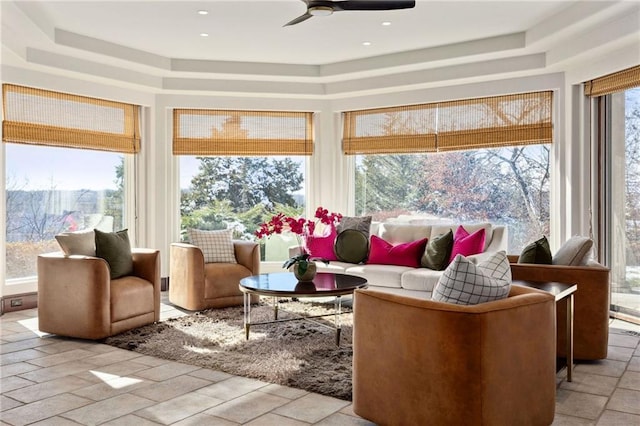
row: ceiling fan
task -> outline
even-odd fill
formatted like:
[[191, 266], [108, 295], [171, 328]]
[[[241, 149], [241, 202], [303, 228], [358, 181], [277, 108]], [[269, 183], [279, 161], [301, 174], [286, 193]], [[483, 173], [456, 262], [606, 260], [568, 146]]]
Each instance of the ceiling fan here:
[[344, 0], [340, 1], [320, 0], [302, 0], [307, 6], [307, 11], [302, 15], [285, 24], [284, 26], [291, 26], [302, 22], [314, 16], [326, 16], [330, 15], [334, 12], [341, 11], [365, 11], [369, 10], [374, 11], [402, 9], [411, 8], [415, 7], [415, 0]]

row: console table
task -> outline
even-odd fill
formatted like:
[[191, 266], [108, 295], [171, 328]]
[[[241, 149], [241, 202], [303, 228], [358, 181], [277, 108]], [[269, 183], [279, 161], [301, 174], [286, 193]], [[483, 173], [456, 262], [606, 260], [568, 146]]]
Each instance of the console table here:
[[573, 358], [573, 322], [574, 300], [574, 294], [577, 289], [577, 285], [573, 284], [554, 282], [514, 281], [514, 284], [539, 289], [550, 293], [555, 296], [556, 303], [566, 299], [566, 312], [567, 316], [566, 325], [566, 355], [567, 381], [572, 382]]

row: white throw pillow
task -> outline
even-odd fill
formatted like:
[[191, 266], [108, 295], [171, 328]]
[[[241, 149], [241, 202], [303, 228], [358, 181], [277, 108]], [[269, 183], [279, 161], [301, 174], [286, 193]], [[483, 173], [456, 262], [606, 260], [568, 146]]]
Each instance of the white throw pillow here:
[[237, 263], [235, 256], [234, 246], [232, 240], [233, 229], [207, 231], [192, 229], [187, 230], [191, 243], [199, 247], [203, 253], [205, 263]]
[[74, 232], [64, 232], [57, 235], [55, 237], [65, 255], [75, 255], [96, 256], [95, 239], [95, 234], [92, 228], [91, 230], [86, 230]]
[[509, 295], [512, 279], [510, 266], [505, 251], [499, 251], [486, 260], [476, 265], [461, 255], [457, 255], [441, 276], [432, 293], [432, 300], [463, 305], [477, 304], [505, 298]]

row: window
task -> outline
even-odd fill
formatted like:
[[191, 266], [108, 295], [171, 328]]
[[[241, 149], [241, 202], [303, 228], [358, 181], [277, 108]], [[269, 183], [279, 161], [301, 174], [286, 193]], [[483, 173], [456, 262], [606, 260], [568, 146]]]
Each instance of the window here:
[[640, 65], [629, 69], [593, 80], [585, 83], [585, 94], [596, 98], [595, 105], [600, 119], [598, 123], [601, 137], [601, 151], [603, 168], [600, 172], [603, 180], [601, 199], [603, 200], [603, 216], [601, 221], [604, 229], [602, 240], [604, 262], [611, 270], [611, 310], [615, 316], [635, 322], [640, 322]]
[[549, 233], [549, 157], [552, 138], [551, 108], [551, 91], [373, 110], [346, 112], [343, 148], [346, 154], [356, 155], [355, 195], [356, 213], [371, 215], [378, 221], [396, 217], [410, 220], [460, 222], [487, 221], [509, 227], [509, 253], [517, 253], [531, 241]]
[[137, 106], [26, 87], [4, 84], [3, 89], [4, 116], [3, 121], [3, 138], [6, 156], [6, 276], [10, 281], [36, 276], [36, 254], [60, 250], [54, 238], [58, 232], [97, 228], [108, 232], [125, 226], [125, 194], [124, 184], [127, 178], [126, 156], [140, 150]]
[[36, 276], [36, 260], [37, 254], [60, 250], [54, 236], [61, 232], [96, 228], [106, 231], [124, 228], [124, 154], [75, 149], [15, 144], [6, 144], [6, 275], [8, 280]]
[[[305, 157], [313, 153], [312, 136], [312, 114], [304, 112], [284, 112], [205, 110], [182, 110], [174, 110], [174, 154], [180, 155], [181, 227], [183, 238], [188, 228], [205, 229], [234, 229], [234, 238], [254, 240], [253, 232], [276, 211], [294, 215], [303, 213], [305, 203], [304, 188], [306, 169]], [[289, 258], [288, 247], [295, 244], [295, 240], [288, 240], [286, 236], [273, 236], [261, 242], [261, 260], [279, 260]]]

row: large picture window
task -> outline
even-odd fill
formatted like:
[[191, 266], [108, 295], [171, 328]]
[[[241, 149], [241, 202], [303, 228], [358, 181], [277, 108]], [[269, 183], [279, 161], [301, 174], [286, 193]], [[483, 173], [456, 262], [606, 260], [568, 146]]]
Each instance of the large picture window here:
[[[184, 236], [187, 229], [234, 229], [234, 238], [254, 240], [254, 231], [276, 211], [294, 215], [303, 213], [305, 202], [306, 157], [313, 153], [312, 114], [307, 112], [279, 112], [181, 109], [174, 111], [174, 129], [173, 152], [180, 156], [181, 220], [181, 231]], [[288, 247], [295, 244], [284, 235], [277, 235], [261, 242], [261, 260], [279, 260], [289, 258]]]
[[397, 218], [425, 221], [470, 222], [487, 221], [509, 227], [509, 253], [517, 253], [529, 242], [549, 233], [550, 144], [553, 138], [551, 92], [529, 93], [419, 105], [345, 112], [343, 149], [346, 154], [356, 156], [355, 181], [355, 196], [356, 214], [372, 215], [376, 221]]
[[640, 324], [640, 65], [615, 73], [585, 82], [585, 95], [594, 97], [595, 117], [600, 117], [598, 122], [602, 160], [598, 163], [603, 165], [603, 169], [599, 171], [603, 183], [600, 187], [603, 206], [601, 225], [604, 231], [602, 244], [604, 257], [603, 261], [611, 270], [611, 310], [614, 315]]

